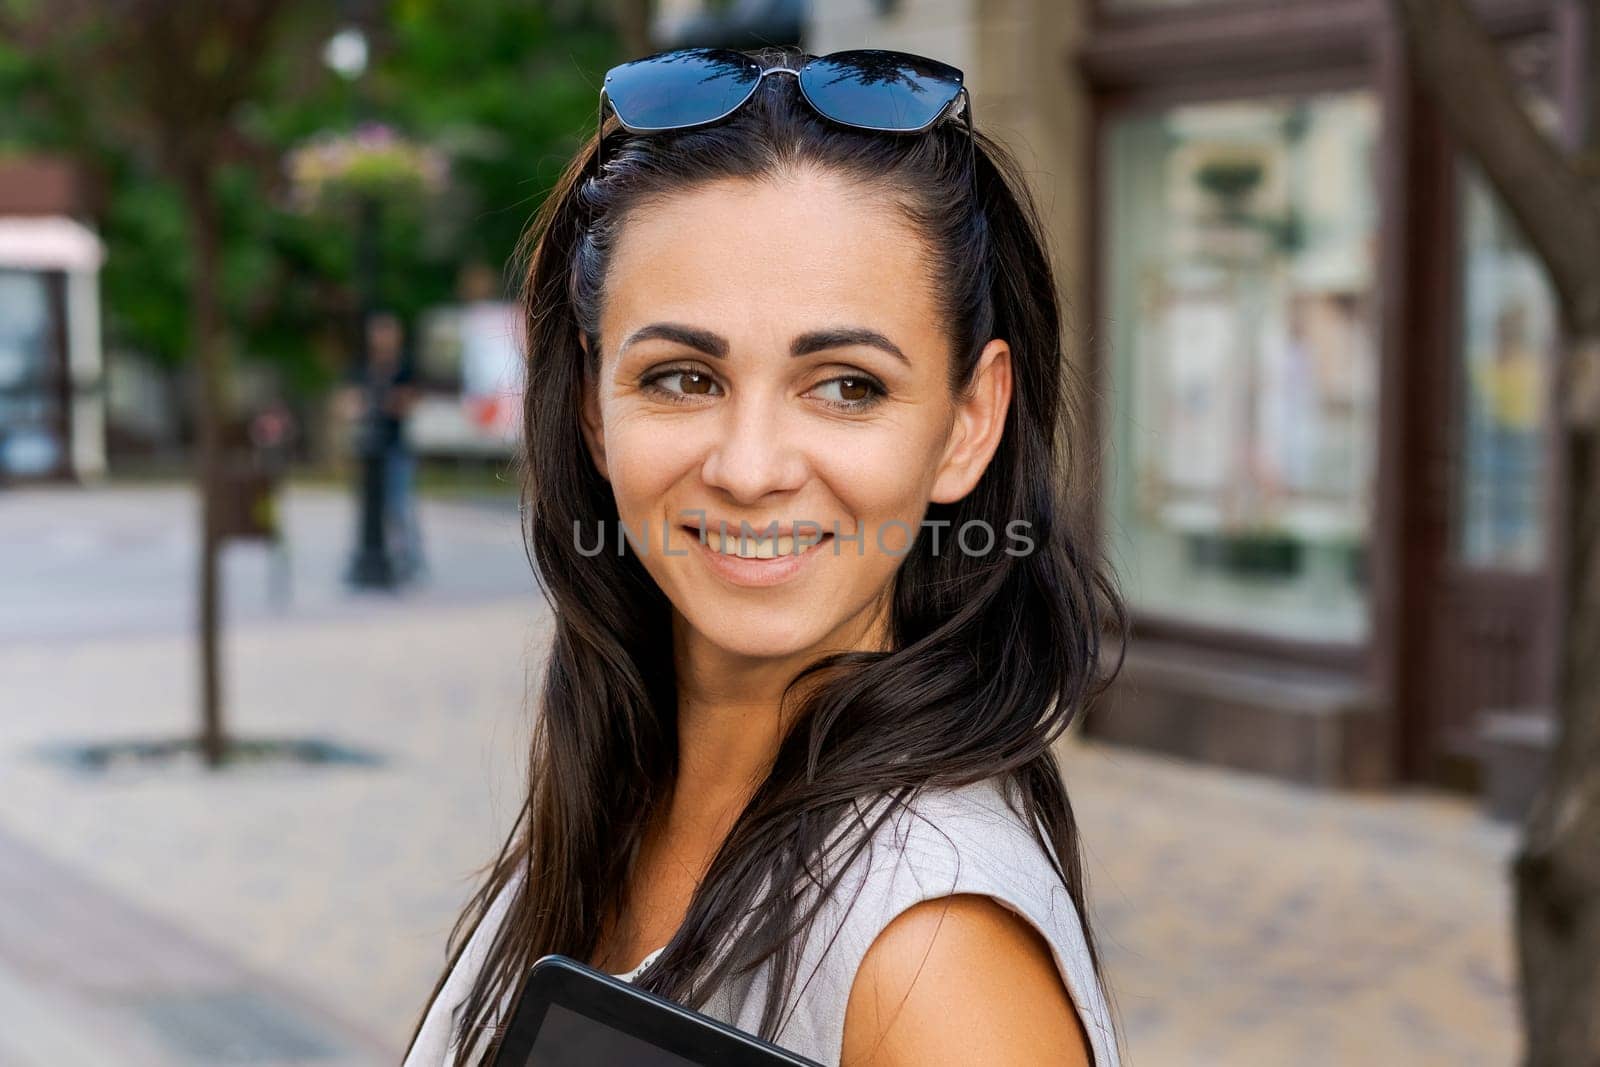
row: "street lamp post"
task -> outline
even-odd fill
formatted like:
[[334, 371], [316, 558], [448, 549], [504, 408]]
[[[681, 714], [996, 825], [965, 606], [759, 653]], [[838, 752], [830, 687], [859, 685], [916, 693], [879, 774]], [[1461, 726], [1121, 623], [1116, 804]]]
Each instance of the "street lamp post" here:
[[[376, 197], [364, 192], [358, 199], [357, 239], [358, 355], [363, 385], [363, 407], [356, 445], [361, 467], [359, 537], [345, 577], [355, 587], [389, 589], [397, 585], [397, 572], [388, 548], [385, 526], [385, 443], [382, 432], [382, 383], [372, 380], [371, 318], [378, 299], [380, 206]], [[367, 101], [360, 82], [368, 63], [368, 39], [358, 26], [345, 26], [330, 38], [323, 52], [324, 62], [354, 88], [357, 123], [367, 118]]]
[[385, 515], [387, 509], [385, 472], [388, 446], [383, 430], [385, 383], [373, 378], [372, 319], [376, 305], [377, 237], [380, 206], [376, 198], [366, 194], [360, 198], [358, 227], [360, 358], [363, 377], [363, 410], [357, 439], [361, 473], [359, 541], [349, 567], [348, 582], [359, 587], [389, 589], [397, 584], [398, 576], [387, 543]]

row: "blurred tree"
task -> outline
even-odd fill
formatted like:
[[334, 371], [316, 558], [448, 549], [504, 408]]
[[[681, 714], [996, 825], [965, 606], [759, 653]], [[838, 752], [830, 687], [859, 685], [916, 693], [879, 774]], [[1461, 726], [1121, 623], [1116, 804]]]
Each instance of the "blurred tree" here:
[[1529, 1064], [1568, 1067], [1600, 1065], [1600, 0], [1564, 0], [1556, 6], [1581, 43], [1585, 76], [1574, 148], [1570, 153], [1544, 135], [1524, 111], [1511, 74], [1491, 38], [1462, 0], [1392, 0], [1422, 78], [1458, 139], [1488, 177], [1544, 264], [1558, 296], [1567, 351], [1561, 367], [1562, 429], [1566, 460], [1565, 519], [1561, 530], [1566, 596], [1559, 683], [1556, 751], [1529, 818], [1514, 866], [1522, 1005]]
[[[394, 0], [380, 25], [367, 87], [374, 113], [446, 152], [453, 176], [448, 197], [427, 215], [398, 224], [384, 236], [384, 300], [406, 315], [452, 297], [462, 267], [484, 262], [500, 270], [508, 263], [525, 223], [593, 124], [601, 72], [616, 59], [619, 47], [616, 28], [604, 11], [581, 5], [558, 17], [546, 3], [507, 3], [502, 0]], [[285, 114], [285, 131], [297, 139], [313, 131], [300, 119]]]
[[[472, 264], [504, 267], [526, 220], [592, 125], [599, 74], [622, 54], [612, 0], [505, 3], [501, 0], [374, 0], [372, 68], [366, 78], [376, 116], [449, 155], [452, 182], [441, 201], [391, 204], [380, 233], [383, 301], [408, 318], [453, 296], [461, 271]], [[264, 58], [261, 89], [238, 106], [234, 132], [256, 147], [248, 157], [226, 156], [216, 162], [222, 319], [240, 360], [268, 362], [288, 388], [307, 399], [324, 391], [348, 355], [355, 266], [349, 231], [292, 210], [278, 156], [320, 133], [354, 124], [351, 89], [325, 68], [320, 52], [334, 21], [332, 5], [297, 3], [291, 8], [300, 26]], [[74, 76], [71, 48], [46, 47], [35, 34], [0, 33], [0, 151], [10, 148], [69, 151], [97, 171], [106, 196], [100, 232], [110, 252], [102, 277], [107, 340], [174, 366], [186, 363], [189, 260], [183, 192], [145, 150], [102, 122], [95, 84]], [[0, 0], [0, 19], [40, 18], [50, 6], [42, 0]]]
[[198, 592], [202, 717], [200, 747], [208, 764], [221, 764], [226, 747], [221, 700], [218, 549], [222, 533], [225, 432], [229, 423], [229, 367], [222, 320], [222, 212], [218, 192], [223, 161], [240, 159], [260, 167], [268, 150], [247, 136], [239, 122], [242, 107], [263, 92], [280, 39], [295, 23], [304, 30], [311, 5], [290, 0], [217, 0], [203, 5], [167, 0], [122, 0], [98, 4], [85, 0], [9, 0], [0, 10], [0, 26], [9, 38], [49, 58], [46, 74], [73, 135], [90, 143], [123, 145], [172, 182], [181, 196], [177, 212], [188, 253], [186, 340], [197, 370], [198, 479], [202, 504]]
[[[185, 232], [185, 200], [178, 182], [160, 166], [146, 138], [130, 136], [94, 99], [101, 83], [79, 79], [70, 64], [79, 53], [70, 42], [50, 43], [27, 31], [25, 18], [41, 17], [42, 4], [0, 0], [0, 24], [14, 29], [0, 36], [0, 130], [0, 152], [47, 150], [73, 156], [95, 177], [100, 196], [97, 224], [110, 253], [101, 274], [106, 339], [115, 349], [131, 349], [172, 368], [187, 363], [189, 355], [188, 290], [190, 245]], [[305, 343], [316, 313], [333, 301], [350, 254], [335, 233], [276, 213], [270, 193], [274, 175], [258, 168], [271, 162], [270, 146], [264, 146], [250, 159], [227, 155], [215, 161], [216, 191], [221, 232], [219, 297], [225, 337], [244, 339], [239, 356], [273, 361], [292, 390], [315, 389], [324, 376], [313, 346]], [[313, 84], [317, 70], [284, 72], [274, 86]], [[241, 130], [253, 104], [241, 106]]]
[[[102, 277], [108, 336], [174, 364], [190, 359], [199, 380], [194, 403], [203, 519], [199, 604], [202, 675], [202, 747], [209, 760], [220, 760], [225, 749], [218, 660], [217, 493], [232, 355], [271, 360], [291, 385], [308, 392], [326, 387], [351, 336], [341, 325], [353, 308], [354, 248], [346, 233], [294, 210], [280, 160], [288, 148], [353, 119], [349, 86], [330, 76], [321, 57], [336, 11], [310, 0], [0, 0], [0, 145], [69, 151], [97, 170], [107, 194], [101, 231], [111, 252]], [[451, 158], [452, 186], [443, 205], [403, 204], [383, 215], [381, 300], [408, 317], [452, 296], [463, 267], [506, 264], [529, 216], [592, 124], [600, 71], [618, 59], [618, 19], [634, 19], [645, 5], [603, 0], [510, 3], [497, 0], [372, 0], [377, 54], [366, 84], [375, 112], [443, 149]]]

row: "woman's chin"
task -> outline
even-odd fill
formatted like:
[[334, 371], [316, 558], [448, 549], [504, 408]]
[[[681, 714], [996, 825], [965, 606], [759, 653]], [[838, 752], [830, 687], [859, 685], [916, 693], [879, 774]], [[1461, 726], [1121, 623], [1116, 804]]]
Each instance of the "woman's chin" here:
[[718, 620], [698, 629], [703, 639], [730, 657], [753, 660], [786, 660], [806, 654], [825, 636], [826, 627], [805, 625], [803, 621], [781, 615], [767, 617], [728, 613], [713, 616]]
[[807, 653], [813, 642], [805, 637], [779, 634], [753, 634], [731, 640], [725, 635], [717, 635], [711, 639], [726, 654], [732, 657], [751, 660], [787, 660]]

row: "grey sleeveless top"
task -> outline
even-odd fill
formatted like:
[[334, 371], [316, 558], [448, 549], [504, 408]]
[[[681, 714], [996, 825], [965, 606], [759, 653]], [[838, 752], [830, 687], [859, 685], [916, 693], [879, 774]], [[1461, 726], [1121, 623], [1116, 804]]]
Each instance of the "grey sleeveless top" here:
[[[1028, 921], [1045, 938], [1090, 1040], [1095, 1067], [1121, 1067], [1104, 989], [1094, 973], [1077, 908], [1021, 816], [1006, 801], [996, 779], [960, 787], [929, 789], [882, 823], [827, 898], [801, 943], [799, 968], [775, 1038], [777, 1044], [832, 1067], [840, 1062], [846, 1004], [856, 972], [870, 945], [894, 917], [918, 902], [961, 893], [987, 894]], [[515, 882], [494, 902], [432, 1005], [403, 1067], [448, 1067], [456, 1051], [452, 1039], [459, 1010]], [[751, 1033], [757, 1033], [771, 974], [769, 964], [716, 990], [701, 1012]], [[826, 852], [834, 858], [838, 846], [859, 840], [860, 828], [851, 820]], [[869, 827], [885, 798], [868, 807], [856, 806]], [[658, 948], [622, 978], [635, 978], [660, 953]]]

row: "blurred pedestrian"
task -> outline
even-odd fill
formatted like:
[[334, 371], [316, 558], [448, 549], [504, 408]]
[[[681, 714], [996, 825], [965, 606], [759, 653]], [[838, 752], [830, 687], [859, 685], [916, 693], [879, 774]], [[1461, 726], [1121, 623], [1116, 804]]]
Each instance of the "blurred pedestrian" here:
[[1489, 519], [1497, 559], [1526, 562], [1537, 559], [1539, 462], [1543, 421], [1544, 361], [1530, 337], [1527, 308], [1513, 302], [1496, 317], [1494, 351], [1475, 367], [1477, 392], [1487, 413], [1487, 486], [1489, 497]]
[[267, 479], [272, 531], [269, 539], [273, 557], [271, 586], [274, 603], [281, 608], [287, 606], [290, 598], [292, 573], [289, 547], [277, 501], [298, 435], [298, 423], [291, 408], [280, 398], [274, 400], [250, 417], [247, 430], [249, 439], [255, 453], [257, 472]]
[[402, 581], [426, 575], [421, 532], [415, 497], [416, 457], [409, 440], [408, 419], [418, 400], [414, 367], [402, 320], [391, 311], [376, 311], [367, 318], [367, 358], [355, 381], [340, 399], [340, 408], [347, 414], [363, 417], [361, 450], [372, 449], [381, 455], [383, 474], [383, 519], [386, 543], [390, 549], [396, 576]]

